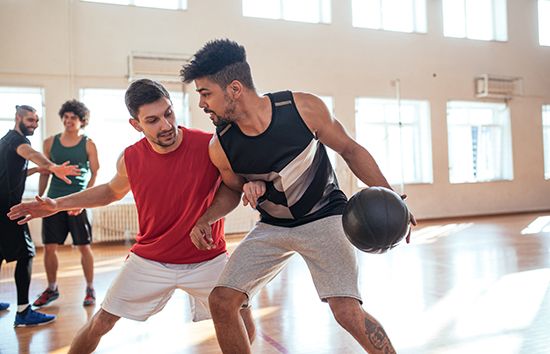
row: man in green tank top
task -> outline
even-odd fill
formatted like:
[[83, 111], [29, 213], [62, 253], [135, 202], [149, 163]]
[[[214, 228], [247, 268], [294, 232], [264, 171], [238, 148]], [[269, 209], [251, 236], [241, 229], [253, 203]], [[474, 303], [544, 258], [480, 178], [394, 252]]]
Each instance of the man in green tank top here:
[[[70, 163], [79, 167], [81, 174], [70, 178], [73, 183], [69, 184], [64, 183], [54, 175], [49, 184], [47, 196], [51, 198], [56, 198], [79, 192], [94, 185], [99, 167], [97, 151], [95, 143], [84, 134], [83, 129], [87, 124], [89, 119], [89, 111], [83, 103], [76, 100], [71, 100], [64, 103], [59, 112], [64, 128], [63, 132], [47, 138], [44, 142], [44, 154], [53, 161], [70, 161]], [[48, 282], [48, 286], [33, 304], [38, 307], [46, 305], [59, 297], [59, 291], [57, 285], [57, 274], [58, 264], [57, 249], [58, 245], [63, 245], [70, 232], [74, 244], [81, 253], [81, 262], [86, 283], [84, 306], [95, 305], [95, 293], [93, 285], [94, 270], [93, 265], [93, 254], [90, 246], [92, 239], [92, 229], [85, 209], [61, 212], [43, 219], [42, 226], [42, 240], [45, 248], [44, 261]], [[48, 175], [41, 175], [38, 194], [43, 195], [50, 179]]]

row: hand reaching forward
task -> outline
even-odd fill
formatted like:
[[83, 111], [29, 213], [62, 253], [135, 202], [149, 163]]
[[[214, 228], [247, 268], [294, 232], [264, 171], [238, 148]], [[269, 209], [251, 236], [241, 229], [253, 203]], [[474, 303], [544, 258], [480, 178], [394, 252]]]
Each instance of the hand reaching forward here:
[[85, 209], [72, 209], [74, 210], [68, 210], [67, 213], [69, 216], [77, 216], [81, 214], [84, 210]]
[[244, 207], [249, 204], [256, 210], [258, 199], [266, 193], [266, 185], [264, 181], [251, 181], [243, 185], [243, 194], [244, 192], [242, 199]]
[[21, 225], [26, 223], [32, 219], [37, 218], [41, 218], [49, 216], [54, 214], [58, 212], [57, 207], [57, 202], [53, 199], [47, 197], [43, 198], [36, 196], [34, 201], [28, 202], [24, 202], [16, 205], [10, 208], [10, 212], [6, 215], [12, 220], [14, 220], [24, 217], [16, 222]]
[[[406, 243], [410, 243], [410, 238], [412, 230], [412, 226], [416, 226], [417, 224], [417, 222], [413, 214], [412, 214], [409, 209], [410, 221], [410, 223], [413, 225], [409, 227], [409, 230], [407, 235], [405, 239], [406, 239]], [[408, 195], [404, 194], [400, 196], [402, 200], [406, 200]]]
[[67, 161], [60, 165], [53, 165], [49, 167], [49, 171], [50, 171], [55, 175], [66, 183], [71, 185], [71, 180], [66, 176], [79, 176], [81, 173], [79, 167], [76, 165], [69, 165], [69, 161]]
[[200, 250], [209, 250], [217, 248], [212, 237], [212, 229], [210, 223], [206, 222], [199, 218], [199, 219], [195, 225], [192, 229], [190, 233], [191, 240], [194, 245]]

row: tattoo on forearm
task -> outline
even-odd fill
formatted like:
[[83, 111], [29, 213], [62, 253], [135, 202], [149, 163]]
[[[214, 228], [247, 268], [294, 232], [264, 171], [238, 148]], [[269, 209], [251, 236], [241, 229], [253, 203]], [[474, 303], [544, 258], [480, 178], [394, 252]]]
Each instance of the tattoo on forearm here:
[[367, 318], [365, 320], [365, 327], [366, 333], [369, 339], [372, 344], [377, 350], [381, 351], [386, 354], [395, 354], [395, 351], [386, 333], [382, 327], [374, 320]]

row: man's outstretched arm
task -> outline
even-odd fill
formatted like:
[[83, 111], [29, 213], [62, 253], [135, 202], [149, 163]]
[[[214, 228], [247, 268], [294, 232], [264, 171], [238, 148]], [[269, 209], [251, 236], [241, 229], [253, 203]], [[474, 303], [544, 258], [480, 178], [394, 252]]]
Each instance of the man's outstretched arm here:
[[90, 208], [107, 205], [124, 197], [130, 189], [130, 185], [128, 179], [123, 155], [121, 155], [117, 162], [117, 172], [110, 182], [80, 192], [56, 199], [36, 197], [34, 201], [21, 203], [12, 207], [7, 215], [12, 220], [22, 219], [18, 220], [18, 224], [23, 224], [32, 219], [49, 216], [61, 211], [68, 210]]

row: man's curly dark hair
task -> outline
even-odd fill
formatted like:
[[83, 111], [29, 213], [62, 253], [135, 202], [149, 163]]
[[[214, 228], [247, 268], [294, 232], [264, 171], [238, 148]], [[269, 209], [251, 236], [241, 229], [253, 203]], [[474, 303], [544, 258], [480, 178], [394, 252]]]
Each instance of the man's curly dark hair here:
[[69, 100], [64, 103], [61, 107], [58, 114], [59, 114], [60, 118], [63, 118], [63, 115], [68, 112], [71, 112], [78, 116], [82, 124], [82, 128], [88, 125], [90, 112], [88, 108], [81, 102], [75, 99]]
[[246, 52], [244, 47], [236, 42], [228, 39], [217, 39], [208, 42], [198, 51], [194, 55], [192, 59], [180, 72], [183, 82], [188, 83], [196, 79], [207, 78], [224, 88], [234, 80], [238, 80], [246, 87], [250, 89], [254, 88], [250, 67], [246, 60]]

